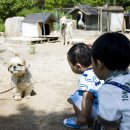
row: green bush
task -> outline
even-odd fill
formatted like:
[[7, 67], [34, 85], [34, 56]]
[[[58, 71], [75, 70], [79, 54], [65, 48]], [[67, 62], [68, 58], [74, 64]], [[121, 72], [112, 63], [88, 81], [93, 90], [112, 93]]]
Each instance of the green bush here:
[[126, 9], [126, 11], [130, 12], [130, 7], [129, 5]]
[[29, 14], [36, 13], [41, 13], [43, 11], [41, 9], [37, 8], [34, 8], [30, 9], [24, 9], [16, 15], [21, 16], [25, 16]]

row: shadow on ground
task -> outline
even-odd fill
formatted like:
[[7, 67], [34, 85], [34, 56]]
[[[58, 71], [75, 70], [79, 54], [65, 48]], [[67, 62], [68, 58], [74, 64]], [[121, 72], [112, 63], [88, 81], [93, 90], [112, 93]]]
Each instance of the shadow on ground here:
[[26, 106], [22, 104], [18, 106], [18, 108], [19, 114], [3, 117], [4, 116], [0, 116], [0, 130], [65, 130], [69, 128], [64, 127], [62, 123], [66, 115], [67, 117], [67, 113], [65, 112], [56, 112], [47, 114], [43, 111], [36, 111], [32, 110]]

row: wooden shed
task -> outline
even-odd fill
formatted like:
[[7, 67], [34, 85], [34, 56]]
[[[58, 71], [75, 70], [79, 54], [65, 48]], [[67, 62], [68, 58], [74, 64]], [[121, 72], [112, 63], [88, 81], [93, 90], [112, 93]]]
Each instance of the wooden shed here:
[[100, 31], [108, 31], [106, 32], [113, 31], [111, 32], [116, 31], [123, 31], [124, 21], [124, 8], [120, 6], [103, 6], [105, 7], [101, 7], [99, 8], [100, 22]]
[[36, 14], [31, 14], [27, 15], [23, 21], [22, 22], [22, 36], [29, 37], [40, 37], [44, 35], [50, 35], [52, 31], [53, 33], [54, 29], [54, 22], [56, 22], [57, 21], [55, 17], [50, 13], [34, 13]]
[[[77, 24], [80, 18], [80, 14], [79, 16], [78, 12], [81, 11], [83, 15], [82, 20], [85, 24], [86, 25], [86, 29], [89, 30], [93, 30], [97, 29], [98, 25], [98, 10], [95, 8], [91, 6], [87, 5], [78, 5], [76, 6], [69, 11], [69, 12], [67, 13], [72, 15], [72, 19], [76, 20], [76, 22]], [[78, 24], [77, 27], [78, 29]]]
[[129, 31], [130, 33], [130, 13], [124, 13], [124, 31]]

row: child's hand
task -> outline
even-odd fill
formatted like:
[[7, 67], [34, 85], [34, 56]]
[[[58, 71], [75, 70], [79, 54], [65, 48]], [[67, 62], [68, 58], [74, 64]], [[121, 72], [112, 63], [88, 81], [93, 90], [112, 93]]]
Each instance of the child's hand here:
[[86, 118], [81, 116], [80, 115], [77, 119], [77, 125], [86, 125]]

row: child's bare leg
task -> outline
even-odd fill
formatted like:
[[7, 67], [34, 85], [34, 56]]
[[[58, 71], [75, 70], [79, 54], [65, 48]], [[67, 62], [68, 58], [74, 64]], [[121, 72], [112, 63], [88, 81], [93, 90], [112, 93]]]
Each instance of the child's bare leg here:
[[67, 102], [69, 103], [74, 106], [73, 107], [76, 117], [77, 115], [78, 117], [81, 113], [81, 112], [75, 104], [73, 104], [73, 102], [70, 97], [69, 99], [68, 97]]
[[82, 113], [81, 112], [77, 107], [78, 106], [73, 105], [73, 109], [74, 109], [76, 115], [78, 116]]

